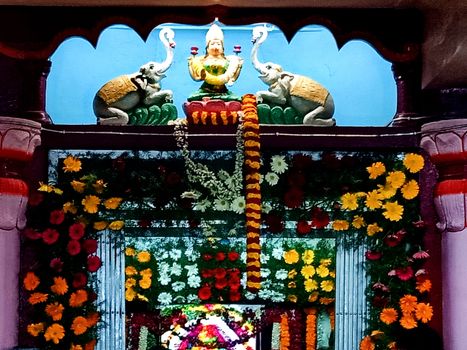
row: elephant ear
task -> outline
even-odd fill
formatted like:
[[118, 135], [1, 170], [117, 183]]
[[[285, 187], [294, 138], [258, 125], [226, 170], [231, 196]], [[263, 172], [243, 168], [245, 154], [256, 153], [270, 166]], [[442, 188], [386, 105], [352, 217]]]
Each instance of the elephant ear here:
[[287, 72], [282, 72], [280, 76], [281, 81], [289, 81], [293, 80], [295, 76], [291, 73]]

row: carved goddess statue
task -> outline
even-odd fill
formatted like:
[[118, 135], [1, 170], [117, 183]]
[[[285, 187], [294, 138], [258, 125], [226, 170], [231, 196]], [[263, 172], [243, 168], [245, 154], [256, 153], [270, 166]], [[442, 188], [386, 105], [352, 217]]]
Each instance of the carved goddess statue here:
[[212, 24], [206, 35], [206, 52], [204, 56], [196, 56], [197, 52], [195, 48], [192, 48], [192, 55], [188, 60], [189, 73], [195, 81], [204, 81], [199, 90], [195, 92], [188, 97], [188, 101], [197, 101], [207, 97], [211, 99], [219, 99], [225, 101], [240, 101], [240, 97], [235, 95], [228, 89], [226, 85], [232, 85], [237, 79], [240, 73], [243, 63], [243, 59], [235, 55], [226, 56], [224, 53], [224, 36], [220, 27], [216, 24]]

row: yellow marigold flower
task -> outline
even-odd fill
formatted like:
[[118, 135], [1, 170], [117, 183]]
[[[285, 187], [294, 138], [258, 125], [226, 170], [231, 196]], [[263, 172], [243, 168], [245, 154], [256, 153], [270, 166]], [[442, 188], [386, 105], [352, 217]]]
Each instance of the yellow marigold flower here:
[[124, 226], [124, 221], [118, 220], [116, 221], [114, 221], [109, 224], [108, 228], [115, 231], [121, 230]]
[[64, 213], [68, 213], [75, 214], [77, 213], [77, 209], [72, 202], [65, 202], [62, 207], [64, 212]]
[[412, 153], [407, 153], [409, 154], [406, 154], [403, 161], [403, 165], [407, 168], [408, 171], [412, 173], [416, 173], [423, 169], [424, 165], [424, 159], [421, 155]]
[[288, 301], [295, 303], [299, 300], [298, 299], [296, 295], [289, 295], [288, 297]]
[[404, 328], [407, 329], [412, 329], [416, 327], [417, 327], [417, 323], [415, 319], [412, 315], [403, 315], [399, 321], [400, 325]]
[[331, 278], [335, 278], [336, 276], [335, 271], [331, 271], [330, 270], [329, 275]]
[[301, 272], [302, 276], [304, 276], [306, 278], [310, 278], [314, 276], [316, 272], [314, 267], [311, 265], [306, 265], [302, 267]]
[[99, 179], [92, 185], [95, 191], [99, 194], [103, 193], [104, 190], [107, 185], [102, 179]]
[[97, 213], [98, 209], [98, 205], [99, 205], [101, 201], [99, 197], [92, 195], [87, 195], [81, 202], [84, 207], [84, 211], [85, 211], [92, 214], [95, 213]]
[[152, 270], [149, 268], [145, 269], [140, 271], [140, 275], [144, 277], [151, 277], [152, 275]]
[[397, 201], [393, 202], [387, 202], [387, 203], [383, 205], [384, 210], [383, 215], [385, 218], [391, 221], [397, 221], [401, 220], [404, 210], [403, 206], [399, 205]]
[[379, 232], [381, 232], [384, 230], [380, 227], [379, 227], [377, 223], [374, 223], [367, 226], [367, 235], [371, 237], [372, 236]]
[[85, 189], [86, 185], [85, 183], [80, 181], [74, 180], [70, 182], [70, 184], [75, 191], [79, 193], [83, 193]]
[[352, 226], [357, 229], [359, 229], [365, 226], [365, 222], [363, 217], [358, 215], [356, 215], [355, 217], [354, 215], [352, 222]]
[[386, 170], [385, 165], [381, 162], [375, 162], [370, 166], [366, 168], [369, 174], [369, 178], [371, 179], [375, 179], [386, 172]]
[[143, 277], [139, 282], [139, 286], [143, 289], [147, 289], [151, 287], [151, 283], [152, 283], [150, 276], [149, 278]]
[[298, 262], [299, 260], [299, 256], [298, 252], [294, 249], [291, 250], [287, 251], [286, 250], [283, 254], [284, 261], [288, 264], [294, 264]]
[[416, 288], [420, 293], [427, 292], [431, 290], [432, 284], [430, 280], [428, 279], [422, 279], [424, 280], [417, 281], [416, 284]]
[[87, 331], [88, 327], [87, 319], [85, 317], [81, 316], [78, 316], [73, 319], [73, 321], [71, 327], [70, 327], [73, 331], [75, 335], [79, 335], [83, 334]]
[[136, 252], [134, 248], [132, 247], [126, 247], [125, 251], [125, 255], [128, 256], [135, 256]]
[[33, 272], [27, 272], [27, 273], [24, 279], [23, 280], [23, 284], [26, 290], [31, 291], [35, 290], [39, 285], [40, 284], [40, 280], [38, 276]]
[[332, 228], [336, 231], [345, 231], [349, 229], [349, 222], [345, 220], [334, 220], [332, 223]]
[[410, 200], [418, 196], [419, 190], [419, 186], [416, 180], [411, 180], [407, 182], [406, 182], [401, 189], [401, 192], [404, 199]]
[[46, 341], [51, 341], [55, 344], [59, 344], [60, 340], [64, 338], [65, 334], [65, 330], [63, 326], [57, 323], [54, 323], [48, 327], [45, 332], [44, 337]]
[[54, 277], [54, 283], [50, 288], [55, 294], [62, 295], [66, 294], [68, 290], [68, 285], [64, 277]]
[[291, 281], [289, 282], [288, 283], [288, 288], [292, 289], [296, 288], [296, 283], [295, 281]]
[[63, 168], [64, 172], [77, 172], [81, 170], [81, 162], [79, 159], [72, 156], [68, 156], [68, 157], [64, 159], [63, 164], [64, 164]]
[[143, 301], [147, 302], [150, 300], [145, 296], [143, 295], [138, 293], [136, 296], [138, 299]]
[[306, 279], [304, 282], [304, 287], [306, 292], [310, 292], [315, 290], [318, 289], [318, 285], [317, 281], [316, 281], [312, 279]]
[[31, 335], [35, 337], [36, 337], [41, 333], [44, 331], [44, 323], [32, 323], [27, 326], [27, 332]]
[[145, 251], [142, 251], [137, 254], [137, 260], [141, 263], [149, 262], [151, 259], [151, 254], [149, 252]]
[[83, 350], [83, 347], [80, 345], [71, 344], [70, 350]]
[[95, 230], [100, 231], [106, 229], [108, 224], [106, 221], [96, 221], [98, 222], [94, 222], [93, 227]]
[[406, 177], [404, 173], [401, 171], [393, 171], [389, 173], [386, 178], [386, 182], [396, 189], [401, 187], [405, 182]]
[[397, 192], [397, 188], [394, 188], [390, 183], [386, 183], [386, 185], [385, 186], [381, 185], [378, 185], [378, 190], [377, 190], [379, 194], [381, 199], [389, 199], [395, 196]]
[[36, 292], [37, 293], [32, 293], [28, 299], [28, 302], [33, 305], [47, 301], [48, 297], [48, 294], [44, 293], [40, 293]]
[[397, 320], [398, 316], [398, 312], [393, 308], [384, 308], [381, 312], [379, 317], [382, 322], [388, 325], [391, 324]]
[[321, 297], [319, 301], [320, 303], [320, 304], [324, 305], [328, 305], [332, 303], [333, 301], [334, 303], [335, 298], [333, 298]]
[[136, 280], [133, 278], [127, 278], [125, 282], [125, 286], [126, 288], [130, 288], [134, 286], [136, 286]]
[[332, 292], [330, 291], [334, 290], [334, 282], [331, 280], [325, 280], [320, 283], [320, 285], [321, 289], [326, 292]]
[[433, 310], [432, 306], [428, 303], [420, 303], [416, 306], [415, 315], [417, 319], [424, 323], [428, 323], [431, 319], [433, 315]]
[[131, 288], [127, 288], [125, 292], [125, 299], [128, 301], [133, 301], [136, 295], [136, 291], [135, 290]]
[[329, 270], [326, 266], [322, 265], [321, 265], [316, 268], [316, 272], [320, 277], [324, 278], [328, 276], [329, 274]]
[[58, 321], [62, 319], [62, 315], [64, 310], [64, 306], [60, 303], [56, 302], [49, 304], [45, 307], [45, 311], [47, 315], [51, 317], [53, 321]]
[[125, 269], [125, 274], [128, 276], [132, 276], [137, 274], [138, 273], [137, 269], [133, 266], [127, 266]]
[[314, 251], [309, 249], [307, 249], [303, 252], [302, 257], [302, 259], [305, 264], [311, 264], [313, 262], [314, 258]]
[[104, 205], [106, 209], [117, 209], [120, 205], [122, 201], [122, 198], [117, 197], [113, 197], [104, 201]]
[[331, 258], [327, 258], [325, 259], [321, 259], [320, 261], [320, 265], [326, 266], [326, 267], [330, 265], [331, 265], [332, 261]]
[[402, 313], [405, 314], [415, 311], [418, 302], [417, 297], [409, 294], [407, 294], [400, 298], [399, 303]]
[[288, 279], [292, 279], [296, 277], [297, 273], [298, 272], [294, 269], [293, 269], [289, 271], [288, 274]]
[[382, 197], [381, 193], [375, 190], [374, 190], [366, 194], [365, 205], [368, 209], [373, 210], [380, 208], [382, 204], [382, 200], [381, 202]]
[[375, 344], [370, 336], [365, 336], [361, 341], [360, 343], [359, 350], [375, 350]]
[[342, 209], [352, 210], [356, 210], [358, 207], [358, 198], [357, 194], [353, 193], [347, 193], [342, 196], [341, 197], [342, 205]]

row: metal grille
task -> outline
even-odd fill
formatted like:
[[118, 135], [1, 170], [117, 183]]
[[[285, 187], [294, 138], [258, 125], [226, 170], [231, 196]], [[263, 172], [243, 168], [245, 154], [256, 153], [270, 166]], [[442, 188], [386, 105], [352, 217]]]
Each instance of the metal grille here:
[[115, 232], [103, 231], [99, 237], [99, 245], [97, 253], [102, 261], [102, 267], [98, 270], [97, 275], [98, 304], [102, 317], [103, 325], [99, 332], [98, 342], [96, 348], [98, 350], [125, 350], [125, 296], [124, 291], [125, 277], [124, 273], [125, 267], [124, 250], [124, 235], [122, 231]]
[[335, 350], [352, 350], [359, 349], [359, 344], [366, 326], [365, 322], [368, 312], [365, 294], [365, 290], [367, 283], [367, 277], [364, 268], [364, 258], [365, 246], [360, 246], [354, 249], [347, 247], [342, 243], [338, 245], [336, 261], [336, 305]]

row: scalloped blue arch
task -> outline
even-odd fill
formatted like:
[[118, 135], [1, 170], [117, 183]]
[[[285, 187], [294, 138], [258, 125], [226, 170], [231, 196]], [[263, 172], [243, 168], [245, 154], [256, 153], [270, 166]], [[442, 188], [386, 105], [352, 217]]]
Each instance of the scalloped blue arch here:
[[[302, 27], [289, 44], [282, 32], [275, 26], [267, 24], [270, 30], [268, 38], [259, 49], [259, 61], [270, 61], [280, 64], [287, 71], [308, 76], [324, 85], [333, 95], [336, 107], [335, 116], [338, 126], [384, 126], [390, 123], [396, 111], [396, 86], [391, 68], [391, 63], [382, 58], [367, 42], [359, 40], [348, 41], [339, 51], [331, 31], [322, 26], [312, 25]], [[149, 61], [164, 61], [165, 51], [157, 36], [162, 25], [155, 28], [150, 34], [146, 42], [130, 27], [122, 25], [113, 25], [102, 31], [96, 49], [87, 41], [78, 37], [72, 37], [63, 42], [51, 56], [52, 66], [47, 82], [46, 99], [46, 109], [55, 124], [95, 124], [96, 120], [92, 108], [93, 95], [106, 82], [116, 76], [137, 71], [141, 65]], [[179, 117], [183, 116], [181, 105], [189, 94], [199, 88], [200, 83], [192, 80], [188, 74], [187, 61], [192, 46], [198, 46], [200, 54], [204, 52], [205, 36], [208, 26], [199, 26], [175, 24], [164, 24], [175, 30], [176, 49], [174, 61], [162, 83], [162, 88], [174, 90], [174, 102], [179, 111]], [[239, 95], [268, 89], [260, 80], [250, 61], [251, 39], [251, 30], [253, 26], [224, 26], [225, 54], [233, 54], [233, 45], [241, 45], [244, 64], [240, 77], [230, 89]]]

